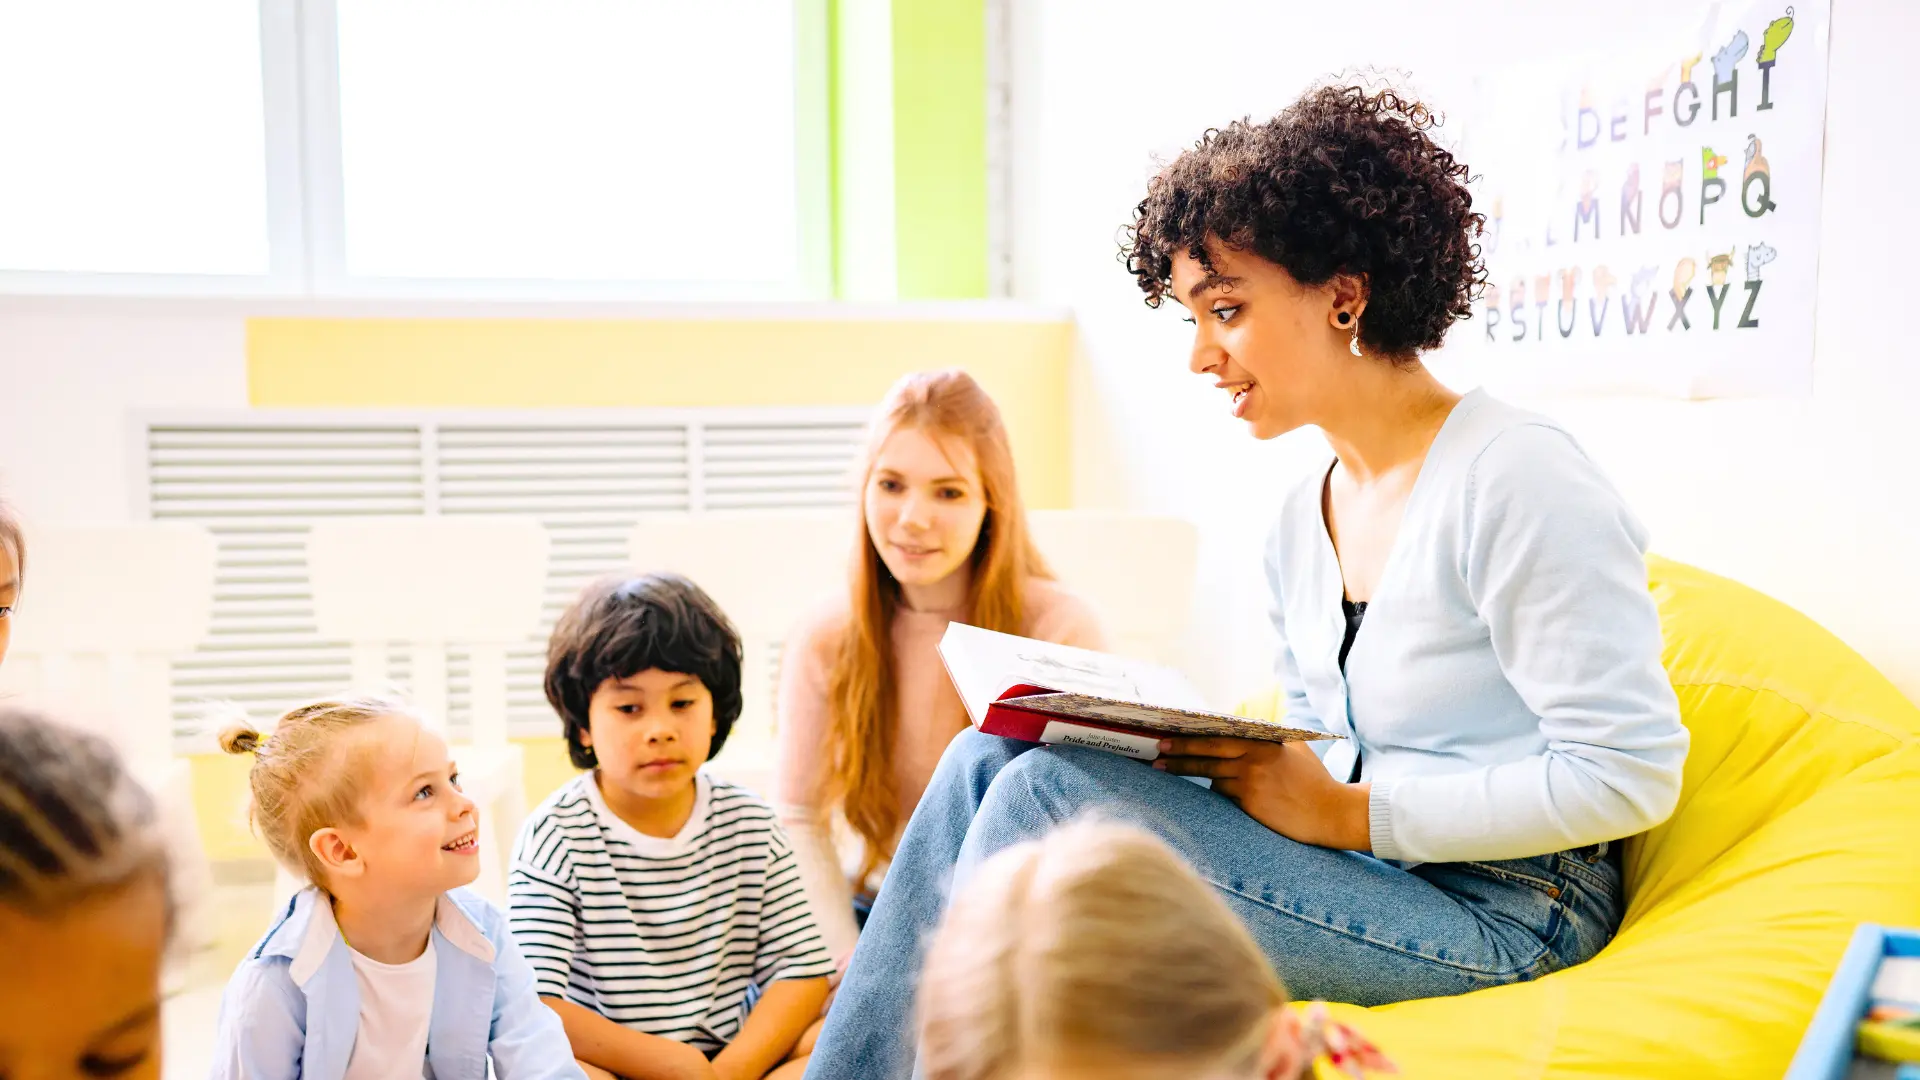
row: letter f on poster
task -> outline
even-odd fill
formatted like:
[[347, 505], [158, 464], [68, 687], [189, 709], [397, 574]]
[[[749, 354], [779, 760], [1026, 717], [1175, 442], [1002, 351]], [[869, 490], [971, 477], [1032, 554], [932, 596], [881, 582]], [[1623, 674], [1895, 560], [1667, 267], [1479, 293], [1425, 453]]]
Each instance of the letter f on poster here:
[[1540, 51], [1480, 56], [1476, 95], [1463, 115], [1461, 154], [1473, 166], [1476, 205], [1499, 207], [1498, 242], [1487, 247], [1488, 281], [1500, 283], [1498, 295], [1475, 301], [1474, 316], [1498, 324], [1465, 336], [1447, 360], [1474, 365], [1476, 380], [1498, 386], [1505, 375], [1530, 385], [1696, 397], [1805, 392], [1810, 385], [1827, 83], [1828, 0], [1685, 0], [1639, 29], [1631, 51], [1580, 51], [1581, 26], [1617, 14], [1613, 6], [1583, 0], [1554, 6], [1568, 33], [1543, 35]]

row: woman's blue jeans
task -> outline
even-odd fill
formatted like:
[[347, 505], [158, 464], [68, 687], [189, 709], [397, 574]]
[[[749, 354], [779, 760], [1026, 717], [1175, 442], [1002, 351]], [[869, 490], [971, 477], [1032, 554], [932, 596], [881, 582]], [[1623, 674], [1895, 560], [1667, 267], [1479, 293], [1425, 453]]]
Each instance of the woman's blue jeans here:
[[1590, 958], [1610, 939], [1621, 917], [1620, 871], [1604, 845], [1530, 858], [1486, 863], [1421, 864], [1408, 869], [1364, 855], [1301, 844], [1274, 833], [1214, 792], [1121, 756], [1074, 747], [1040, 747], [967, 730], [951, 743], [910, 821], [808, 1065], [807, 1080], [905, 1080], [913, 1073], [914, 994], [926, 941], [943, 913], [951, 881], [964, 881], [971, 867], [1000, 849], [1043, 835], [1056, 825], [1091, 814], [1140, 825], [1167, 840], [1219, 893], [1259, 943], [1294, 996], [1368, 1005], [1458, 993], [1537, 977]]

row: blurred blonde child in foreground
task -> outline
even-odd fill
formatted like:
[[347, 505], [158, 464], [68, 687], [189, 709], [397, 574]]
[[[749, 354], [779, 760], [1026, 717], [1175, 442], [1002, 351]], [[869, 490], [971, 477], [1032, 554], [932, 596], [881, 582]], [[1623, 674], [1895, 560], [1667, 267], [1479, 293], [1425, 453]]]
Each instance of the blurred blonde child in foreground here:
[[285, 714], [269, 737], [241, 724], [222, 733], [222, 749], [255, 755], [250, 774], [252, 819], [278, 861], [313, 884], [298, 893], [235, 972], [222, 1003], [212, 1080], [376, 1080], [423, 1075], [440, 1080], [487, 1080], [525, 1080], [582, 1077], [560, 1022], [535, 994], [533, 974], [513, 944], [502, 912], [464, 888], [478, 875], [478, 814], [462, 791], [445, 742], [396, 701], [361, 698], [313, 703]]
[[1380, 1053], [1349, 1029], [1330, 1021], [1318, 1002], [1303, 1013], [1287, 1008], [1287, 992], [1251, 938], [1224, 904], [1166, 845], [1141, 829], [1113, 824], [1078, 823], [1000, 853], [983, 863], [956, 896], [929, 950], [920, 990], [919, 1061], [925, 1080], [1284, 1080], [1310, 1075], [1316, 1057], [1353, 1076], [1394, 1069]]

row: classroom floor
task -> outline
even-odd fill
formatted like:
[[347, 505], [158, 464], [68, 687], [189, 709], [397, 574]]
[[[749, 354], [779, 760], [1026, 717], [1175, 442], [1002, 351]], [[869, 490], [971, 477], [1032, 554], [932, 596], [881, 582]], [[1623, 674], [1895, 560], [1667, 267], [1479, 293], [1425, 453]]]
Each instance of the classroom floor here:
[[211, 943], [176, 962], [180, 965], [168, 980], [168, 993], [162, 1012], [164, 1047], [163, 1080], [205, 1080], [211, 1065], [221, 993], [233, 970], [264, 931], [271, 916], [273, 889], [271, 879], [215, 885], [206, 924], [214, 933]]

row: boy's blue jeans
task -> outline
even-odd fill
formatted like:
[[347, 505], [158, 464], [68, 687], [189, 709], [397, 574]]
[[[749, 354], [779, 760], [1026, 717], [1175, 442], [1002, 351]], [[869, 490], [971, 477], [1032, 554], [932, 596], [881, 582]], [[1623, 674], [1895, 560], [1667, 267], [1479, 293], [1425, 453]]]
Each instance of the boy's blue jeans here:
[[1137, 761], [1098, 751], [1015, 742], [969, 729], [950, 744], [908, 826], [808, 1065], [807, 1080], [906, 1080], [914, 1070], [914, 993], [925, 943], [945, 908], [950, 878], [964, 881], [970, 867], [1002, 848], [1046, 834], [1053, 826], [1092, 813], [1142, 826], [1166, 839], [1214, 887], [1252, 933], [1294, 996], [1371, 1005], [1413, 998], [1449, 995], [1533, 978], [1590, 958], [1610, 939], [1621, 918], [1620, 873], [1606, 845], [1495, 863], [1422, 864], [1409, 870], [1362, 854], [1300, 844], [1268, 830], [1222, 796]]

